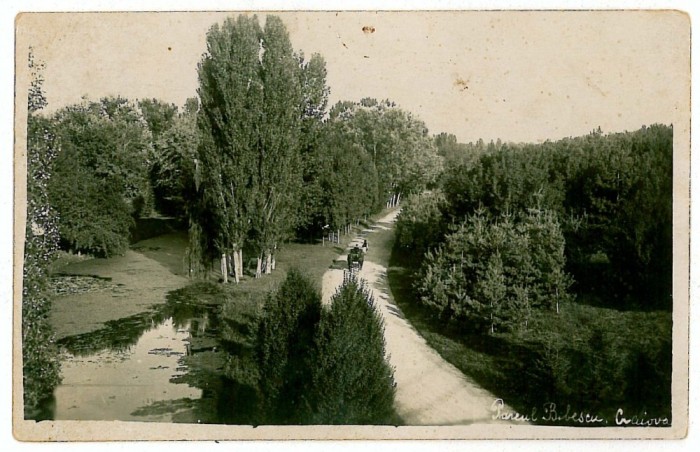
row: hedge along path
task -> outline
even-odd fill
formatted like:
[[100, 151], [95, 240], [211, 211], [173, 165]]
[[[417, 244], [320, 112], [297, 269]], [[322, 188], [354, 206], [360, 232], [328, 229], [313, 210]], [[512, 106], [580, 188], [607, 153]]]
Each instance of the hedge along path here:
[[[426, 342], [405, 318], [394, 300], [387, 283], [387, 262], [372, 256], [373, 252], [365, 258], [363, 268], [358, 275], [365, 280], [373, 295], [378, 309], [384, 320], [386, 348], [390, 364], [394, 369], [397, 386], [395, 405], [396, 411], [407, 425], [465, 425], [475, 423], [509, 423], [503, 420], [494, 418], [497, 413], [495, 408], [497, 397], [472, 382], [455, 367], [446, 361], [433, 349]], [[322, 288], [322, 299], [324, 304], [329, 304], [334, 293], [343, 281], [344, 269], [330, 269], [323, 275]], [[361, 246], [362, 240], [366, 237], [372, 250], [371, 234], [378, 229], [391, 229], [399, 213], [398, 209], [377, 221], [373, 229], [365, 229], [348, 247]], [[337, 262], [347, 264], [347, 253], [338, 258]], [[504, 405], [501, 409], [502, 414], [514, 412]]]

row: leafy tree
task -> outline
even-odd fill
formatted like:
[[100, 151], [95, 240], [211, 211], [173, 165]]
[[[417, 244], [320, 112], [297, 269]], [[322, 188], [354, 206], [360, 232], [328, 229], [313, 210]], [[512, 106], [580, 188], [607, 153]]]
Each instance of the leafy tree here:
[[[150, 174], [155, 196], [156, 206], [160, 211], [177, 217], [188, 218], [188, 210], [195, 198], [195, 172], [197, 165], [198, 132], [196, 122], [197, 108], [193, 103], [189, 109], [171, 119], [172, 123], [154, 139], [154, 159]], [[194, 102], [198, 102], [195, 97]]]
[[28, 92], [28, 112], [31, 114], [43, 109], [47, 105], [47, 101], [43, 91], [43, 85], [44, 79], [43, 72], [45, 69], [45, 62], [35, 59], [34, 50], [30, 46], [28, 56], [28, 63], [30, 79], [30, 84]]
[[443, 132], [434, 136], [434, 142], [437, 150], [437, 154], [443, 158], [445, 168], [456, 167], [464, 165], [469, 166], [473, 165], [484, 150], [480, 151], [471, 143], [458, 143], [455, 135]]
[[296, 209], [298, 213], [296, 220], [297, 230], [297, 236], [309, 238], [322, 231], [327, 223], [324, 212], [326, 200], [326, 195], [320, 181], [322, 169], [319, 159], [323, 130], [323, 119], [325, 115], [330, 89], [326, 84], [327, 73], [323, 57], [318, 54], [313, 55], [307, 62], [302, 54], [298, 57], [301, 70], [302, 114], [300, 144], [302, 175], [302, 185]]
[[105, 98], [98, 102], [88, 102], [63, 108], [53, 117], [61, 150], [56, 157], [49, 186], [50, 203], [55, 207], [61, 219], [59, 226], [60, 235], [66, 246], [75, 250], [106, 256], [122, 253], [128, 245], [129, 229], [133, 223], [132, 214], [136, 216], [141, 214], [151, 195], [148, 180], [149, 157], [151, 153], [151, 136], [137, 107], [127, 100], [120, 98]]
[[301, 423], [309, 404], [307, 397], [311, 387], [310, 371], [316, 364], [312, 359], [315, 332], [321, 315], [321, 296], [309, 279], [296, 270], [291, 270], [277, 291], [269, 296], [263, 308], [263, 314], [259, 324], [256, 346], [256, 358], [260, 375], [260, 387], [262, 395], [266, 423]]
[[173, 104], [168, 104], [154, 98], [140, 100], [138, 104], [144, 119], [155, 141], [166, 131], [172, 126], [178, 112], [178, 107]]
[[172, 206], [172, 199], [177, 196], [167, 190], [171, 182], [167, 177], [172, 176], [172, 162], [167, 161], [172, 158], [172, 148], [166, 144], [164, 149], [163, 136], [173, 127], [178, 114], [178, 107], [173, 104], [168, 104], [157, 99], [153, 98], [138, 101], [138, 106], [152, 137], [152, 154], [149, 158], [150, 166], [148, 170], [149, 177], [148, 181], [152, 190], [152, 207], [163, 213], [172, 214], [183, 206]]
[[256, 148], [258, 139], [256, 129], [261, 120], [263, 88], [259, 70], [262, 32], [255, 16], [251, 18], [241, 14], [236, 20], [228, 18], [221, 27], [216, 23], [207, 33], [207, 51], [198, 67], [200, 85], [198, 90], [201, 106], [197, 119], [197, 123], [200, 139], [197, 154], [199, 165], [200, 182], [197, 186], [197, 201], [191, 212], [192, 232], [198, 232], [190, 241], [201, 242], [199, 259], [207, 261], [213, 256], [226, 254], [234, 256], [237, 278], [242, 269], [242, 247], [250, 229], [249, 216], [252, 209], [253, 190], [257, 182]]
[[378, 201], [377, 187], [378, 183], [378, 177], [370, 156], [366, 152], [364, 148], [346, 139], [344, 132], [338, 124], [330, 123], [325, 126], [315, 158], [315, 163], [318, 172], [316, 182], [320, 185], [323, 195], [321, 216], [323, 224], [338, 229], [375, 211]]
[[273, 265], [273, 253], [295, 229], [296, 201], [301, 188], [302, 172], [299, 150], [300, 132], [302, 115], [299, 110], [303, 104], [299, 64], [293, 52], [287, 31], [281, 19], [275, 16], [267, 16], [261, 44], [261, 80], [263, 84], [262, 121], [258, 124], [257, 183], [254, 193], [253, 213], [250, 217], [254, 242], [259, 252], [258, 265], [258, 275], [263, 255], [266, 259], [266, 273], [270, 272]]
[[364, 148], [374, 163], [378, 174], [382, 174], [379, 186], [380, 199], [385, 200], [402, 193], [406, 194], [419, 192], [435, 183], [442, 169], [442, 158], [438, 155], [433, 142], [424, 123], [409, 113], [396, 107], [394, 103], [387, 100], [378, 103], [375, 99], [365, 98], [358, 103], [342, 102], [335, 105], [329, 113], [329, 121], [340, 121], [346, 130], [346, 137]]
[[436, 191], [413, 194], [406, 198], [396, 222], [396, 242], [399, 247], [411, 250], [416, 257], [421, 257], [431, 248], [439, 244], [442, 240], [445, 233], [446, 226], [443, 220], [443, 212], [446, 207], [446, 200], [441, 190]]
[[33, 76], [28, 98], [27, 149], [27, 210], [24, 255], [22, 298], [22, 348], [24, 416], [28, 419], [42, 419], [46, 414], [41, 412], [43, 403], [52, 396], [54, 388], [60, 383], [60, 370], [57, 350], [51, 326], [48, 319], [51, 307], [51, 296], [47, 293], [48, 269], [58, 247], [58, 231], [56, 214], [49, 201], [47, 184], [51, 176], [51, 164], [56, 155], [58, 143], [51, 122], [37, 113], [46, 105], [42, 87], [43, 78], [41, 74], [44, 64], [36, 60], [30, 47], [29, 56], [29, 67]]
[[602, 252], [609, 259], [612, 284], [606, 289], [619, 297], [624, 304], [641, 307], [671, 309], [672, 227], [672, 178], [673, 130], [669, 127], [656, 125], [631, 133], [589, 137], [588, 142], [592, 144], [586, 164], [580, 166], [568, 185], [567, 202], [571, 210], [585, 217], [585, 222], [577, 235], [572, 235], [572, 241], [584, 264], [595, 252]]
[[393, 404], [395, 393], [393, 371], [386, 360], [383, 323], [368, 289], [354, 279], [343, 285], [333, 297], [331, 309], [322, 313], [317, 340], [315, 365], [312, 369], [311, 408], [310, 424], [387, 424], [394, 420]]

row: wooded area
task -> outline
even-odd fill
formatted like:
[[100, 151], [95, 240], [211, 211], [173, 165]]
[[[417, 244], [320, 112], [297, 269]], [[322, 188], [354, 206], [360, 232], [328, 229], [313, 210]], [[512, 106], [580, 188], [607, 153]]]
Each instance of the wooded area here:
[[[43, 114], [42, 66], [30, 51], [31, 87], [28, 102], [28, 196], [22, 315], [25, 416], [32, 419], [38, 406], [60, 381], [57, 352], [47, 320], [51, 299], [47, 293], [48, 269], [58, 250], [106, 258], [127, 252], [137, 220], [155, 217], [177, 219], [190, 238], [185, 263], [188, 276], [198, 281], [242, 282], [244, 275], [261, 279], [275, 270], [278, 253], [290, 242], [324, 243], [322, 236], [343, 231], [385, 208], [401, 205], [394, 254], [405, 260], [412, 274], [411, 303], [425, 310], [434, 323], [462, 340], [507, 355], [515, 377], [525, 371], [535, 382], [528, 389], [507, 378], [502, 392], [523, 404], [562, 400], [606, 410], [618, 403], [670, 415], [672, 278], [673, 127], [656, 124], [631, 132], [605, 134], [599, 129], [584, 136], [534, 144], [492, 142], [460, 143], [452, 134], [431, 135], [423, 120], [390, 101], [365, 98], [328, 105], [329, 90], [324, 56], [295, 51], [282, 20], [268, 15], [262, 27], [256, 16], [240, 16], [212, 26], [198, 67], [199, 89], [182, 107], [154, 99], [101, 98], [63, 107], [51, 115]], [[250, 322], [255, 337], [243, 360], [232, 348], [225, 373], [252, 381], [268, 411], [260, 415], [263, 422], [384, 423], [393, 420], [393, 379], [383, 357], [382, 327], [367, 291], [356, 281], [343, 286], [329, 311], [323, 311], [311, 283], [292, 271], [283, 285], [265, 299], [260, 315]], [[584, 385], [575, 374], [583, 362], [591, 372]], [[354, 399], [342, 390], [368, 393]], [[337, 412], [337, 401], [344, 399], [346, 412]], [[641, 386], [660, 388], [655, 394]]]
[[[550, 403], [586, 407], [611, 416], [622, 405], [671, 417], [672, 212], [673, 127], [656, 124], [636, 131], [604, 135], [599, 129], [581, 137], [537, 144], [488, 143], [460, 144], [451, 136], [437, 136], [439, 152], [449, 163], [437, 189], [407, 198], [397, 223], [396, 253], [408, 260], [413, 272], [413, 296], [438, 326], [483, 359], [498, 359], [505, 372], [495, 374], [468, 363], [461, 367], [469, 373], [495, 375], [482, 381], [486, 388], [493, 384], [522, 408]], [[523, 385], [521, 374], [530, 375], [529, 384]]]

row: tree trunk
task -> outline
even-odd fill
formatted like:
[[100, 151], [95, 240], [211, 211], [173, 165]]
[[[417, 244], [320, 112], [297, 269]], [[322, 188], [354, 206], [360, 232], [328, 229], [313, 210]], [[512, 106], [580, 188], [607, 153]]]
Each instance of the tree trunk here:
[[397, 196], [396, 205], [398, 205], [400, 203], [401, 193], [399, 192]]
[[233, 270], [235, 282], [237, 283], [241, 282], [240, 281], [239, 262], [239, 251], [234, 249], [233, 254]]
[[274, 253], [272, 254], [271, 263], [271, 269], [274, 271], [276, 267], [276, 258]]
[[240, 249], [237, 251], [238, 257], [238, 273], [242, 279], [244, 266], [243, 263], [243, 258], [242, 249]]
[[257, 262], [255, 278], [257, 279], [261, 277], [262, 273], [262, 257], [260, 256], [257, 257]]
[[266, 257], [265, 274], [271, 274], [272, 270], [272, 255], [271, 251], [268, 250]]
[[225, 252], [221, 257], [221, 261], [220, 268], [222, 274], [223, 282], [226, 283], [228, 282], [228, 277], [227, 279], [228, 274], [227, 269], [227, 264], [226, 262], [227, 260]]

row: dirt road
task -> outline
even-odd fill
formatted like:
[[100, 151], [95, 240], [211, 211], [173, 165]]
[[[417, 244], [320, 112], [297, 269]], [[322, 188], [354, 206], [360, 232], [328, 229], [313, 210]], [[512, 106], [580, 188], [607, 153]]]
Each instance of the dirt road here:
[[[492, 408], [497, 398], [467, 379], [457, 368], [447, 362], [432, 349], [404, 317], [394, 300], [387, 283], [387, 253], [373, 253], [369, 252], [359, 276], [367, 281], [385, 323], [385, 340], [390, 363], [395, 370], [397, 389], [395, 405], [398, 413], [407, 425], [463, 425], [475, 423], [502, 423], [505, 421], [493, 419], [494, 412]], [[343, 281], [343, 270], [330, 269], [323, 276], [323, 303], [329, 303], [333, 294]], [[372, 247], [372, 233], [378, 229], [391, 229], [398, 214], [398, 210], [378, 220], [373, 229], [365, 230], [350, 246], [361, 242], [365, 236]], [[338, 259], [347, 260], [347, 254]]]

